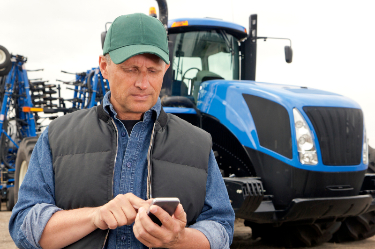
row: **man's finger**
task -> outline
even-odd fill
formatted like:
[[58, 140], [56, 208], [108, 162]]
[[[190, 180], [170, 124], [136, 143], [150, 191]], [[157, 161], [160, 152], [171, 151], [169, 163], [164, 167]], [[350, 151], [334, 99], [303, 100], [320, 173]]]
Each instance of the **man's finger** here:
[[[150, 213], [154, 214], [160, 221], [165, 228], [172, 231], [175, 225], [171, 216], [164, 210], [160, 207], [156, 205], [152, 205], [150, 208]], [[158, 237], [160, 236], [155, 236]]]
[[159, 240], [151, 234], [148, 230], [154, 231], [156, 229], [160, 229], [160, 227], [151, 221], [147, 214], [146, 215], [146, 210], [142, 207], [141, 207], [136, 217], [134, 226], [133, 227], [133, 231], [135, 236], [140, 242], [149, 247], [157, 247], [161, 246], [160, 240]]
[[173, 217], [179, 220], [184, 223], [188, 223], [187, 222], [186, 214], [181, 204], [179, 204], [176, 209], [174, 215], [173, 213]]
[[135, 217], [137, 213], [137, 211], [132, 205], [127, 198], [124, 197], [119, 204], [120, 208], [121, 208], [123, 213], [126, 218], [126, 224], [123, 225], [129, 225], [133, 223], [135, 219]]
[[146, 203], [147, 203], [146, 201], [138, 197], [131, 193], [128, 193], [124, 195], [131, 204], [135, 209], [139, 209], [140, 207]]
[[114, 216], [109, 210], [105, 209], [101, 209], [100, 216], [101, 214], [101, 220], [105, 223], [106, 223], [109, 229], [113, 229], [117, 228], [117, 221]]

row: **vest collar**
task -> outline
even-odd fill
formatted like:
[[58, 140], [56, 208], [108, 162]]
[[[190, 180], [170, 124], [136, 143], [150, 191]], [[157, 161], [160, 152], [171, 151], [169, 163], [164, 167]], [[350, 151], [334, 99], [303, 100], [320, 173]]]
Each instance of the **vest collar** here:
[[[101, 103], [97, 108], [97, 112], [98, 118], [104, 121], [104, 122], [108, 122], [111, 118], [110, 116], [104, 109], [103, 103]], [[160, 124], [161, 128], [165, 127], [165, 126], [167, 123], [168, 117], [163, 108], [162, 106], [160, 112], [157, 122]], [[153, 112], [153, 116], [155, 119], [156, 113], [156, 112]]]

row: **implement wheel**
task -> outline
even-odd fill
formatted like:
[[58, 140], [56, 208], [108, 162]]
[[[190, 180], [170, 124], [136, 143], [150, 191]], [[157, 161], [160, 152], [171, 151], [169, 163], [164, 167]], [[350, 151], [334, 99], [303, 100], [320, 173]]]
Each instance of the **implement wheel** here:
[[274, 244], [278, 246], [289, 248], [302, 247], [309, 247], [319, 245], [323, 243], [327, 242], [331, 239], [333, 235], [340, 227], [341, 223], [339, 222], [331, 222], [297, 225], [293, 225], [285, 223], [278, 227], [274, 227], [270, 224], [263, 224], [247, 223], [245, 220], [245, 225], [250, 225], [253, 232], [252, 236], [254, 240], [260, 236], [264, 242]]
[[10, 64], [11, 66], [11, 58], [9, 53], [7, 49], [4, 47], [0, 45], [0, 70], [3, 69], [7, 68]]
[[20, 144], [20, 146], [17, 154], [16, 165], [15, 175], [14, 194], [14, 202], [15, 204], [18, 200], [18, 192], [26, 174], [33, 149], [36, 143], [38, 138], [36, 137], [27, 137], [29, 138], [24, 138]]
[[339, 230], [332, 236], [331, 242], [335, 242], [337, 243], [344, 242], [361, 240], [366, 239], [375, 235], [375, 211], [374, 211], [353, 217], [349, 217], [344, 220]]
[[9, 65], [3, 68], [0, 68], [0, 76], [4, 76], [5, 77], [10, 71], [12, 67], [12, 66], [11, 62]]

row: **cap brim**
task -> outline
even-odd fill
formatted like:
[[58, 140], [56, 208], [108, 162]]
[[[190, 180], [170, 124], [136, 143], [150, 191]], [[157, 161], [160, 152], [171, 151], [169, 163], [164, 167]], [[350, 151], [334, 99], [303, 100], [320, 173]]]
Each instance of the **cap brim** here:
[[155, 46], [149, 45], [128, 45], [130, 46], [125, 46], [109, 52], [111, 59], [115, 64], [119, 64], [136, 55], [141, 54], [147, 53], [156, 55], [162, 59], [166, 64], [169, 64], [169, 56], [166, 52], [159, 48]]

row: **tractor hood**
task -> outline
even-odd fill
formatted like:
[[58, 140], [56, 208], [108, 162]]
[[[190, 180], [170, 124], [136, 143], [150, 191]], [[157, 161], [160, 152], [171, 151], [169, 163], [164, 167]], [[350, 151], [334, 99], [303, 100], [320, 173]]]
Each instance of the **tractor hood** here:
[[242, 94], [250, 94], [270, 100], [282, 105], [287, 109], [292, 109], [296, 107], [300, 109], [304, 106], [314, 106], [337, 107], [356, 108], [360, 109], [360, 106], [354, 101], [344, 96], [330, 92], [317, 89], [291, 85], [286, 85], [267, 83], [252, 81], [234, 81], [212, 80], [201, 84], [200, 97], [198, 101], [199, 110], [200, 109], [205, 112], [209, 112], [210, 106], [210, 98], [219, 98], [226, 101], [230, 105], [237, 105], [239, 98], [242, 98]]
[[[201, 83], [197, 103], [197, 107], [201, 112], [217, 119], [233, 133], [238, 139], [242, 145], [268, 154], [288, 164], [292, 165], [298, 163], [297, 151], [294, 147], [291, 155], [287, 156], [265, 148], [259, 144], [259, 135], [254, 123], [254, 118], [250, 110], [249, 104], [257, 110], [259, 116], [259, 110], [266, 110], [265, 106], [258, 103], [272, 102], [277, 109], [274, 116], [268, 116], [267, 124], [271, 124], [276, 122], [273, 117], [277, 116], [280, 112], [284, 113], [286, 127], [291, 127], [284, 130], [279, 130], [279, 134], [288, 131], [288, 136], [292, 138], [291, 143], [295, 143], [294, 138], [295, 134], [293, 109], [297, 108], [307, 121], [310, 128], [313, 132], [313, 136], [316, 138], [313, 126], [304, 110], [304, 107], [332, 107], [357, 109], [361, 109], [359, 105], [354, 101], [341, 95], [316, 89], [309, 88], [290, 85], [285, 85], [266, 83], [251, 81], [238, 81], [212, 80]], [[337, 170], [338, 166], [332, 167], [325, 167], [318, 165], [314, 170], [330, 171]], [[358, 170], [357, 168], [346, 166], [345, 171]], [[307, 166], [308, 169], [313, 170], [311, 166]], [[264, 101], [254, 101], [259, 99]]]

